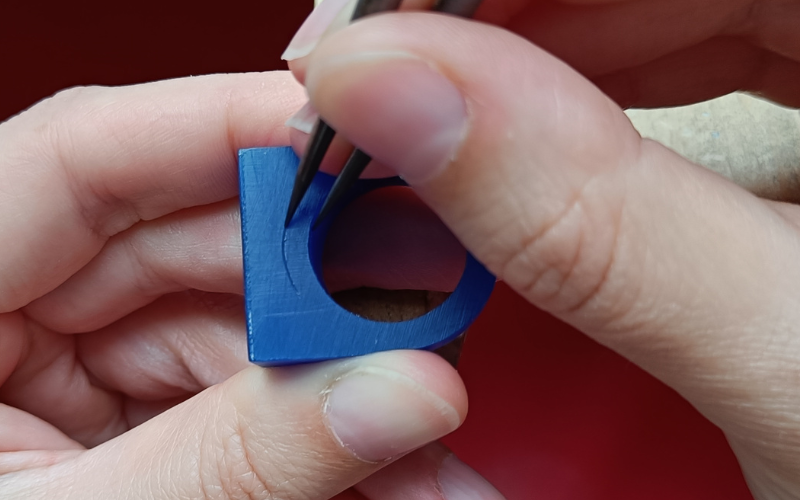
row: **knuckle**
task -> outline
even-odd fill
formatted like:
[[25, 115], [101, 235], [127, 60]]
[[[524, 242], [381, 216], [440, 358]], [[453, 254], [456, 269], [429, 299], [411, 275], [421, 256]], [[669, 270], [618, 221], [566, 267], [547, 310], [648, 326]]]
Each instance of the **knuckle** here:
[[[84, 224], [103, 241], [116, 232], [107, 230], [110, 208], [116, 204], [114, 197], [94, 184], [87, 172], [93, 165], [87, 165], [77, 159], [83, 155], [85, 147], [98, 147], [97, 138], [101, 136], [100, 131], [108, 131], [112, 124], [105, 116], [112, 111], [98, 111], [104, 109], [103, 96], [108, 89], [97, 86], [79, 86], [62, 90], [38, 103], [28, 111], [29, 116], [27, 129], [29, 150], [25, 156], [36, 162], [39, 167], [48, 169], [49, 177], [58, 177], [69, 191], [74, 210]], [[41, 158], [49, 159], [42, 163]]]
[[614, 282], [623, 215], [622, 204], [610, 204], [606, 197], [597, 197], [590, 183], [581, 189], [563, 209], [553, 217], [535, 226], [520, 228], [518, 224], [511, 231], [516, 234], [513, 245], [499, 265], [500, 278], [530, 301], [555, 313], [575, 315], [579, 314], [589, 305], [601, 300], [605, 301], [614, 300], [615, 287], [609, 285]]
[[51, 106], [58, 111], [81, 103], [91, 98], [99, 91], [100, 87], [94, 86], [75, 86], [69, 88], [63, 89], [57, 92], [50, 97], [45, 99], [41, 104]]
[[61, 90], [37, 103], [29, 111], [39, 125], [32, 129], [51, 146], [66, 146], [72, 130], [77, 124], [85, 125], [90, 122], [81, 119], [84, 113], [88, 112], [102, 91], [102, 87], [94, 86], [77, 86]]
[[16, 160], [39, 166], [43, 164], [42, 159], [51, 159], [53, 164], [59, 162], [63, 153], [63, 149], [68, 143], [68, 135], [71, 129], [68, 125], [69, 118], [75, 110], [83, 108], [89, 99], [88, 95], [94, 92], [94, 87], [72, 87], [58, 92], [40, 101], [25, 111], [14, 117], [2, 125], [11, 125], [16, 122], [20, 126], [12, 127], [16, 135], [15, 145], [19, 150], [13, 156]]
[[105, 240], [141, 219], [135, 208], [115, 194], [104, 182], [105, 168], [78, 159], [86, 155], [85, 150], [90, 147], [102, 153], [111, 155], [126, 148], [125, 136], [132, 129], [129, 114], [121, 111], [125, 104], [109, 99], [115, 94], [110, 94], [108, 88], [97, 86], [85, 86], [66, 89], [57, 93], [41, 104], [46, 108], [43, 125], [39, 127], [41, 143], [51, 151], [52, 163], [63, 177], [72, 194], [76, 212], [81, 218], [85, 226], [101, 240]]
[[271, 479], [266, 477], [263, 473], [263, 467], [256, 467], [251, 455], [245, 432], [238, 422], [217, 426], [215, 438], [217, 442], [211, 463], [201, 468], [201, 489], [204, 500], [268, 500], [275, 497]]
[[211, 434], [205, 441], [213, 440], [213, 446], [206, 445], [204, 449], [213, 449], [211, 456], [200, 465], [200, 488], [203, 500], [268, 500], [286, 498], [301, 499], [308, 498], [304, 493], [304, 478], [312, 477], [313, 472], [305, 469], [290, 452], [291, 444], [282, 446], [278, 443], [265, 443], [254, 437], [258, 433], [247, 423], [248, 419], [230, 405], [223, 415], [218, 415], [213, 424], [209, 426]]
[[106, 247], [112, 252], [118, 250], [122, 252], [124, 261], [129, 262], [135, 269], [131, 284], [140, 295], [147, 297], [159, 294], [181, 291], [184, 287], [169, 277], [169, 273], [163, 270], [160, 262], [163, 252], [149, 246], [147, 231], [148, 227], [146, 222], [144, 226], [135, 227], [127, 232], [114, 236]]

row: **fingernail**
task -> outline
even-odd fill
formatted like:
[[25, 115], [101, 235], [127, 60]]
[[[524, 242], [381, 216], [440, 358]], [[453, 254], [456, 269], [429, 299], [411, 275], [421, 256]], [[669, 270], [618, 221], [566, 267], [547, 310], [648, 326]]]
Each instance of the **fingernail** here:
[[373, 52], [328, 58], [309, 67], [306, 82], [308, 91], [318, 110], [333, 127], [374, 158], [392, 167], [410, 184], [424, 183], [440, 174], [455, 157], [468, 131], [468, 116], [466, 102], [459, 89], [447, 78], [427, 63], [410, 54], [400, 52], [380, 53]]
[[313, 107], [310, 102], [304, 105], [298, 112], [293, 115], [285, 122], [285, 126], [296, 129], [307, 134], [311, 134], [312, 130], [318, 119], [319, 115]]
[[327, 421], [331, 430], [340, 443], [362, 460], [370, 462], [379, 462], [418, 448], [451, 432], [460, 425], [461, 419], [456, 410], [447, 402], [412, 379], [400, 373], [380, 368], [366, 368], [347, 375], [336, 382], [328, 395], [326, 406]]
[[332, 32], [348, 25], [356, 3], [351, 0], [327, 0], [318, 4], [297, 32], [282, 55], [282, 60], [291, 61], [309, 55], [326, 32]]
[[449, 455], [443, 462], [440, 469], [438, 478], [440, 487], [444, 500], [505, 500], [504, 496], [485, 479], [476, 472], [453, 455]]

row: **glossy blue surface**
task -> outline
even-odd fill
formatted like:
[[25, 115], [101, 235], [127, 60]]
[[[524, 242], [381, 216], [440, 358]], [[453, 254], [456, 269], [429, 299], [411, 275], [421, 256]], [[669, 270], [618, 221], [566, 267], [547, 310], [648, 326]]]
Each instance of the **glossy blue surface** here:
[[[239, 151], [246, 310], [250, 361], [263, 366], [288, 365], [348, 357], [395, 349], [435, 349], [463, 333], [483, 309], [494, 287], [495, 279], [478, 261], [468, 254], [464, 273], [455, 291], [441, 306], [418, 318], [402, 323], [382, 323], [359, 317], [336, 304], [326, 291], [321, 278], [321, 253], [331, 223], [338, 214], [334, 213], [314, 231], [310, 226], [334, 180], [330, 175], [318, 173], [290, 226], [284, 229], [285, 212], [299, 160], [290, 148], [262, 148]], [[405, 185], [399, 178], [360, 180], [342, 207], [359, 196], [381, 187]]]

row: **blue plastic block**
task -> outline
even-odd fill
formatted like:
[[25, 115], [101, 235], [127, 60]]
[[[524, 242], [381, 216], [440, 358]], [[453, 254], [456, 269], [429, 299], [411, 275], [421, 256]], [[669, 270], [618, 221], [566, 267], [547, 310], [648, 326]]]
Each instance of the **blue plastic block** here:
[[[299, 160], [290, 148], [244, 149], [239, 153], [242, 225], [245, 279], [245, 297], [250, 361], [263, 366], [288, 365], [348, 357], [395, 349], [436, 349], [464, 332], [479, 314], [491, 294], [496, 279], [476, 260], [468, 254], [464, 273], [454, 293], [439, 307], [420, 317], [402, 323], [385, 323], [362, 318], [342, 308], [327, 293], [321, 278], [321, 253], [331, 223], [338, 215], [334, 212], [315, 230], [311, 230], [312, 222], [335, 178], [324, 173], [317, 175], [290, 226], [284, 229], [285, 213]], [[406, 185], [398, 178], [359, 181], [344, 205], [367, 192], [384, 187]]]

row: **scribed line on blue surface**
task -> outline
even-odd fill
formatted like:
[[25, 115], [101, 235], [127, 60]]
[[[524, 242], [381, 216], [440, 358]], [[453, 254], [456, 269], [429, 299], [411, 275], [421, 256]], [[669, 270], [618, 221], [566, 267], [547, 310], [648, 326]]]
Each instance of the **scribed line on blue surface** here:
[[288, 257], [286, 249], [287, 240], [288, 240], [286, 231], [284, 231], [281, 244], [282, 250], [282, 258], [284, 267], [286, 271], [286, 275], [288, 278], [290, 283], [296, 294], [296, 295], [301, 296], [300, 292], [294, 280], [290, 269], [288, 265]]

